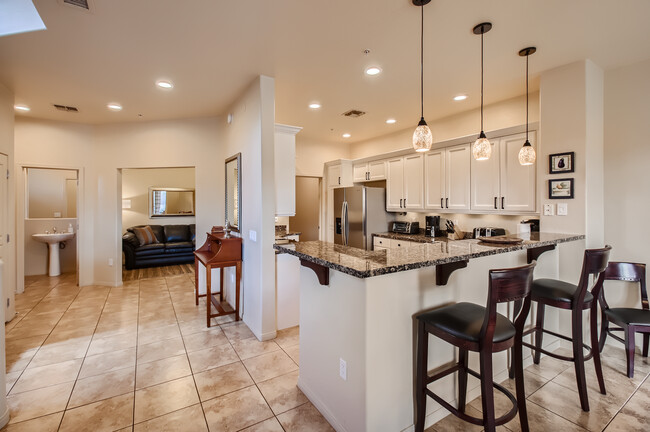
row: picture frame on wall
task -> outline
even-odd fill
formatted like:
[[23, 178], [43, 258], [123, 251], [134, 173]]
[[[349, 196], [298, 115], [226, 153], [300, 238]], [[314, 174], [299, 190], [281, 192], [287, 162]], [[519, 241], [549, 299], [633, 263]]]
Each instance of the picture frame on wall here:
[[567, 152], [563, 153], [551, 154], [549, 156], [549, 174], [573, 173], [575, 169], [575, 152]]
[[553, 179], [549, 180], [549, 199], [574, 199], [574, 178], [565, 178], [563, 179]]

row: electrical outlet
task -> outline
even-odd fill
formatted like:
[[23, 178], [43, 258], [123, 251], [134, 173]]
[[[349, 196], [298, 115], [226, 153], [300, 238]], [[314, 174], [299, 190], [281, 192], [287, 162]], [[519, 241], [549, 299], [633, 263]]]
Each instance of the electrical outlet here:
[[341, 358], [340, 359], [340, 369], [339, 373], [341, 378], [345, 381], [347, 381], [347, 366], [346, 361]]
[[256, 231], [252, 230], [249, 230], [249, 237], [251, 241], [256, 242]]
[[568, 214], [568, 204], [566, 203], [558, 203], [557, 206], [557, 215], [560, 216], [567, 216]]
[[108, 265], [112, 267], [114, 265], [114, 261], [113, 258], [109, 258], [108, 261]]
[[544, 204], [543, 209], [543, 215], [546, 216], [553, 216], [555, 213], [555, 204]]

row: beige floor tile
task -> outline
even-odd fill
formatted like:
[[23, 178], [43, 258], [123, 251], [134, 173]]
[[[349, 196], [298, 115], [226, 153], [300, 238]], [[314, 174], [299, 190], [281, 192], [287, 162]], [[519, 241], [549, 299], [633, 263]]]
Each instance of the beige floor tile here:
[[242, 430], [242, 432], [284, 432], [284, 430], [276, 418], [273, 417]]
[[253, 385], [253, 381], [241, 362], [235, 362], [235, 363], [201, 372], [194, 375], [201, 400], [204, 401]]
[[142, 423], [134, 425], [134, 432], [174, 432], [178, 431], [195, 432], [207, 432], [208, 430], [204, 415], [200, 403], [189, 407], [178, 410]]
[[228, 340], [221, 329], [219, 327], [212, 329], [191, 334], [183, 337], [187, 353], [225, 344], [229, 344]]
[[137, 361], [139, 365], [145, 363], [162, 359], [179, 355], [185, 353], [185, 349], [183, 343], [182, 338], [179, 336], [175, 338], [156, 342], [145, 345], [139, 346], [137, 353]]
[[191, 375], [192, 373], [186, 354], [167, 358], [139, 365], [137, 369], [136, 384], [137, 389], [148, 387], [165, 382]]
[[256, 424], [273, 416], [272, 412], [259, 391], [256, 386], [251, 386], [244, 389], [236, 391], [203, 403], [206, 420], [211, 431], [237, 431], [252, 425]]
[[105, 337], [94, 337], [89, 347], [87, 355], [88, 356], [131, 348], [136, 346], [137, 333], [133, 332]]
[[311, 403], [307, 403], [285, 413], [283, 413], [277, 417], [286, 432], [300, 432], [309, 430], [314, 432], [335, 431]]
[[1, 430], [4, 432], [56, 432], [58, 431], [63, 412], [56, 413], [36, 418], [18, 423], [10, 424], [5, 428]]
[[284, 349], [285, 348], [299, 344], [299, 327], [295, 326], [287, 329], [279, 330], [275, 339], [273, 340]]
[[192, 377], [186, 377], [143, 389], [137, 390], [135, 394], [135, 424], [144, 421], [199, 403], [199, 399], [194, 381]]
[[251, 375], [256, 382], [262, 382], [296, 370], [299, 368], [284, 351], [276, 351], [242, 361]]
[[250, 330], [246, 324], [240, 321], [232, 324], [223, 325], [222, 328], [227, 338], [232, 341], [237, 340], [245, 339], [255, 337], [251, 330]]
[[10, 423], [16, 423], [38, 417], [64, 410], [72, 390], [74, 383], [71, 382], [52, 386], [8, 396], [7, 401], [11, 416]]
[[648, 387], [643, 387], [638, 390], [615, 417], [605, 430], [608, 432], [646, 432], [650, 430], [650, 386], [650, 382], [646, 379], [645, 383]]
[[29, 367], [36, 367], [59, 363], [70, 360], [79, 359], [84, 357], [90, 342], [90, 336], [87, 337], [79, 338], [73, 340], [49, 344], [48, 341], [39, 349], [29, 365]]
[[189, 353], [188, 354], [193, 373], [197, 373], [203, 371], [226, 365], [240, 360], [233, 348], [229, 345], [220, 345], [215, 347]]
[[299, 360], [300, 356], [299, 351], [299, 345], [294, 345], [283, 349], [291, 358], [295, 363], [299, 365]]
[[247, 338], [249, 339], [233, 340], [231, 344], [241, 359], [243, 360], [267, 353], [280, 350], [280, 348], [273, 340], [261, 342], [254, 338]]
[[78, 380], [76, 383], [67, 408], [72, 408], [106, 399], [134, 391], [135, 373], [135, 366], [115, 371]]
[[94, 432], [113, 431], [127, 427], [133, 422], [133, 409], [134, 397], [132, 393], [118, 396], [66, 411], [60, 428], [60, 432], [78, 432], [85, 431]]
[[156, 328], [147, 330], [142, 330], [138, 332], [138, 344], [139, 346], [161, 341], [180, 337], [181, 335], [178, 324], [175, 322], [169, 325], [165, 325], [161, 327]]
[[78, 359], [69, 361], [40, 367], [29, 368], [24, 371], [12, 389], [11, 394], [19, 393], [45, 387], [52, 385], [75, 381], [81, 367], [82, 359]]
[[8, 394], [11, 390], [13, 386], [16, 382], [22, 373], [22, 371], [8, 373], [6, 373], [6, 394]]
[[130, 348], [128, 349], [86, 357], [80, 373], [79, 378], [85, 378], [110, 372], [121, 369], [133, 367], [135, 365], [136, 349], [134, 348]]
[[12, 353], [17, 353], [27, 351], [33, 349], [38, 348], [44, 343], [47, 336], [43, 335], [38, 336], [34, 336], [26, 338], [16, 339], [7, 339], [6, 342], [5, 352], [8, 355]]
[[573, 363], [559, 360], [547, 356], [543, 356], [540, 361], [540, 365], [534, 364], [528, 366], [525, 370], [536, 374], [541, 376], [549, 380], [554, 378], [561, 373], [565, 371], [568, 367], [573, 367]]
[[295, 371], [288, 374], [280, 376], [257, 384], [265, 399], [273, 411], [276, 415], [297, 407], [307, 402], [307, 398], [297, 386], [299, 371]]
[[[483, 426], [478, 426], [464, 421], [453, 415], [451, 413], [436, 423], [429, 429], [427, 431], [431, 430], [434, 432], [479, 432], [483, 430]], [[482, 412], [470, 406], [466, 406], [466, 413], [469, 415], [480, 418], [482, 416]], [[427, 403], [431, 403], [431, 398]]]

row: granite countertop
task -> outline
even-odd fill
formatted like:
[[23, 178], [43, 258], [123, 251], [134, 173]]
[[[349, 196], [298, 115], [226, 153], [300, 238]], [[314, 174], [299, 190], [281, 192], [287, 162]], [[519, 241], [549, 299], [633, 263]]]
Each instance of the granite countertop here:
[[[403, 249], [392, 249], [377, 251], [371, 251], [319, 241], [299, 242], [288, 245], [273, 245], [276, 250], [296, 256], [300, 258], [359, 278], [364, 278], [442, 264], [468, 260], [475, 258], [580, 240], [585, 238], [585, 235], [542, 233], [532, 233], [529, 240], [524, 237], [524, 242], [516, 245], [500, 245], [488, 244], [472, 239], [450, 241], [439, 237], [435, 243], [429, 242]], [[510, 238], [519, 236], [510, 234]]]
[[433, 243], [437, 241], [445, 241], [448, 239], [445, 237], [438, 237], [434, 238], [424, 235], [423, 231], [418, 234], [404, 234], [391, 232], [373, 233], [373, 236], [391, 239], [424, 243]]

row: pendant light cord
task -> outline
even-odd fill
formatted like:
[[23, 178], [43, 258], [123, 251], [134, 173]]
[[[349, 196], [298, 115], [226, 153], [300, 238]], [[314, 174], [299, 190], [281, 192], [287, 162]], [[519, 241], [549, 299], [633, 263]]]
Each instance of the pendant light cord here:
[[528, 142], [528, 138], [529, 116], [529, 56], [531, 54], [526, 55], [526, 142]]
[[421, 117], [423, 120], [423, 37], [424, 17], [423, 12], [424, 4], [422, 4], [421, 7]]
[[483, 109], [484, 79], [484, 61], [483, 57], [484, 53], [483, 41], [484, 37], [484, 29], [482, 29], [481, 36], [481, 131], [483, 131]]

